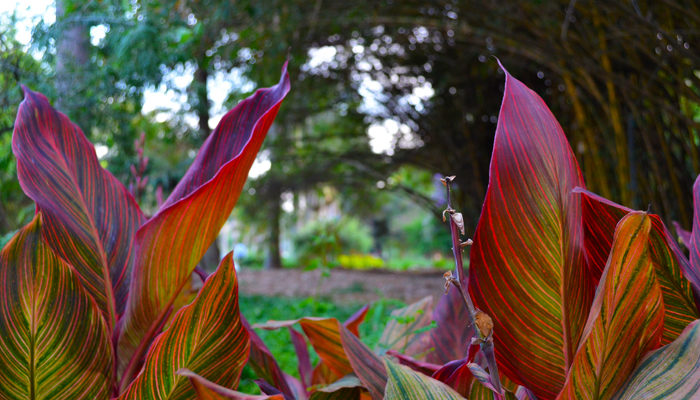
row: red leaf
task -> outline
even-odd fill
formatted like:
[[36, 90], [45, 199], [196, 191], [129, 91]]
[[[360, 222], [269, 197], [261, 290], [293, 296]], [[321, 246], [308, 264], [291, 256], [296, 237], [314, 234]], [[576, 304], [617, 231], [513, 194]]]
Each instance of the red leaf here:
[[118, 348], [123, 370], [129, 362], [128, 376], [133, 373], [134, 367], [139, 362], [178, 294], [190, 278], [193, 270], [214, 239], [236, 203], [253, 162], [281, 104], [290, 87], [285, 65], [280, 82], [276, 86], [259, 90], [251, 97], [240, 103], [223, 117], [214, 131], [205, 142], [187, 173], [160, 210], [137, 231], [134, 247], [135, 257], [130, 288], [130, 294], [122, 321]]
[[531, 389], [540, 399], [552, 399], [562, 387], [583, 329], [594, 292], [594, 282], [588, 277], [583, 245], [580, 198], [571, 194], [573, 187], [583, 186], [583, 180], [574, 155], [559, 124], [540, 97], [504, 70], [506, 76], [504, 97], [497, 126], [490, 168], [489, 186], [471, 251], [470, 276], [470, 291], [477, 306], [493, 318], [495, 346], [499, 370], [514, 381]]
[[64, 115], [51, 107], [45, 96], [23, 87], [25, 98], [19, 108], [14, 130], [12, 147], [17, 160], [18, 178], [25, 193], [37, 203], [37, 211], [42, 211], [44, 223], [43, 235], [50, 247], [73, 266], [81, 282], [91, 296], [95, 300], [111, 328], [115, 322], [117, 313], [121, 313], [125, 305], [130, 275], [130, 263], [133, 258], [132, 243], [135, 233], [144, 220], [142, 213], [129, 193], [117, 179], [101, 167], [92, 144], [86, 139], [81, 130]]

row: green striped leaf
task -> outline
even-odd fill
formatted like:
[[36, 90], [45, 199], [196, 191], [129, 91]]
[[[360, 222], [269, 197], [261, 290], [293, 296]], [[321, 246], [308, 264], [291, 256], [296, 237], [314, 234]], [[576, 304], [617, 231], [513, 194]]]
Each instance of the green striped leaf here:
[[414, 303], [402, 308], [392, 311], [390, 318], [386, 325], [379, 341], [378, 346], [381, 351], [394, 350], [402, 352], [421, 339], [422, 333], [421, 328], [428, 326], [431, 321], [431, 312], [433, 308], [433, 300], [431, 295], [426, 297]]
[[645, 353], [658, 347], [662, 336], [664, 307], [660, 285], [657, 280], [650, 257], [649, 234], [652, 225], [650, 216], [642, 212], [632, 212], [620, 221], [615, 231], [611, 253], [600, 281], [582, 339], [559, 399], [578, 399], [582, 398], [599, 399], [610, 398], [623, 384]]
[[637, 368], [627, 381], [623, 388], [615, 395], [614, 400], [628, 400], [643, 399], [647, 400], [686, 399], [696, 398], [700, 392], [700, 321], [693, 321], [675, 341], [649, 354], [642, 360]]
[[583, 244], [580, 197], [570, 194], [574, 187], [583, 185], [583, 180], [575, 157], [559, 124], [540, 97], [504, 70], [506, 76], [504, 97], [495, 134], [488, 189], [470, 255], [470, 292], [476, 306], [493, 318], [495, 348], [499, 371], [515, 382], [530, 388], [540, 399], [553, 399], [563, 385], [582, 333], [594, 293], [594, 283], [588, 276]]
[[127, 305], [121, 322], [118, 349], [120, 361], [120, 369], [128, 379], [136, 372], [145, 352], [166, 318], [173, 303], [182, 289], [188, 282], [195, 267], [217, 235], [237, 201], [247, 177], [248, 173], [279, 108], [290, 87], [285, 65], [280, 82], [273, 87], [259, 90], [252, 96], [240, 103], [223, 117], [214, 131], [207, 139], [187, 172], [159, 211], [137, 231], [134, 247], [135, 257]]
[[463, 400], [465, 399], [448, 386], [443, 383], [414, 371], [407, 367], [393, 363], [385, 358], [385, 366], [388, 373], [388, 379], [385, 391], [385, 400]]
[[196, 394], [196, 399], [201, 400], [283, 400], [283, 395], [251, 395], [232, 390], [219, 385], [204, 378], [187, 369], [182, 369], [177, 371], [177, 375], [185, 377], [189, 379], [190, 383], [193, 387]]
[[382, 360], [375, 354], [356, 336], [347, 328], [341, 327], [340, 333], [343, 347], [350, 363], [356, 375], [368, 390], [371, 397], [375, 400], [381, 400], [384, 396], [384, 390], [387, 380], [387, 374]]
[[113, 360], [111, 341], [106, 325], [97, 306], [84, 289], [69, 265], [64, 262], [46, 245], [41, 236], [43, 214], [38, 213], [32, 222], [17, 233], [0, 253], [0, 398], [10, 400], [41, 399], [51, 400], [96, 399], [107, 399], [110, 395]]
[[[683, 276], [681, 272], [688, 263], [687, 260], [661, 220], [657, 215], [649, 214], [652, 226], [649, 237], [650, 257], [662, 291], [665, 306], [664, 325], [662, 344], [670, 343], [681, 333], [688, 324], [699, 317], [695, 304], [690, 283]], [[585, 243], [591, 272], [597, 281], [600, 277], [605, 266], [612, 244], [615, 227], [622, 218], [633, 210], [617, 204], [586, 190], [577, 188], [573, 191], [581, 196], [583, 203], [583, 217], [585, 233]]]
[[148, 353], [144, 366], [141, 372], [119, 399], [170, 399], [191, 399], [194, 395], [194, 390], [188, 379], [175, 373], [181, 369], [187, 369], [223, 387], [236, 387], [243, 367], [247, 361], [249, 346], [248, 333], [241, 323], [238, 305], [238, 289], [232, 253], [229, 253], [222, 261], [216, 272], [207, 279], [194, 302], [178, 311], [169, 328], [156, 338]]
[[51, 107], [45, 96], [24, 88], [25, 97], [19, 108], [14, 130], [12, 147], [17, 160], [17, 170], [19, 181], [25, 193], [37, 203], [37, 209], [43, 213], [43, 233], [46, 242], [56, 254], [68, 261], [74, 268], [82, 284], [98, 305], [111, 329], [116, 320], [116, 314], [121, 313], [125, 305], [130, 276], [130, 266], [133, 256], [131, 248], [135, 233], [145, 219], [132, 197], [119, 181], [100, 166], [93, 145], [86, 139], [81, 130], [64, 115]]

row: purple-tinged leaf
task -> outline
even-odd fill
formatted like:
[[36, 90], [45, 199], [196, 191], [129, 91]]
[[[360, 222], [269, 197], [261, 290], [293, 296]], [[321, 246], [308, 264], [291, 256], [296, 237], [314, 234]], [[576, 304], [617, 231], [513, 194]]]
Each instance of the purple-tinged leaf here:
[[252, 96], [240, 103], [223, 117], [214, 131], [206, 140], [188, 171], [159, 211], [137, 231], [134, 247], [135, 256], [128, 302], [121, 322], [118, 348], [122, 369], [127, 378], [132, 375], [179, 293], [190, 278], [193, 270], [217, 235], [237, 201], [254, 160], [285, 96], [289, 90], [289, 79], [285, 65], [280, 82], [273, 87], [259, 90]]
[[19, 108], [14, 130], [12, 145], [17, 161], [17, 170], [19, 181], [25, 193], [37, 203], [37, 210], [43, 213], [42, 235], [51, 248], [74, 268], [82, 284], [97, 304], [111, 329], [125, 306], [130, 276], [130, 264], [133, 258], [132, 244], [135, 233], [145, 219], [133, 198], [118, 180], [100, 166], [93, 145], [86, 139], [81, 130], [64, 115], [51, 107], [45, 96], [24, 88], [25, 97]]
[[356, 336], [348, 329], [342, 326], [340, 333], [343, 348], [353, 369], [355, 374], [363, 384], [368, 391], [373, 400], [382, 400], [384, 396], [384, 390], [387, 380], [387, 373], [385, 369], [383, 361], [375, 354]]
[[187, 377], [194, 389], [197, 400], [279, 400], [283, 400], [283, 395], [251, 395], [239, 392], [226, 388], [208, 380], [186, 369], [180, 369], [175, 373], [180, 376]]
[[431, 376], [439, 369], [441, 368], [441, 365], [420, 361], [413, 358], [404, 354], [399, 353], [394, 350], [390, 350], [386, 352], [386, 355], [393, 357], [402, 365], [406, 366], [416, 371], [426, 375]]
[[87, 400], [108, 398], [111, 390], [113, 355], [110, 337], [104, 320], [96, 304], [83, 288], [73, 270], [48, 247], [41, 237], [43, 213], [38, 213], [32, 222], [17, 233], [0, 253], [0, 398], [10, 400], [36, 399]]
[[223, 387], [236, 387], [249, 353], [249, 336], [240, 319], [238, 303], [238, 286], [231, 252], [221, 262], [216, 272], [209, 276], [193, 303], [178, 311], [169, 328], [156, 338], [148, 352], [143, 368], [137, 377], [119, 398], [120, 400], [135, 399], [189, 399], [193, 397], [194, 390], [188, 379], [175, 373], [181, 369], [187, 369]]
[[470, 347], [471, 339], [475, 334], [474, 328], [470, 323], [468, 311], [465, 307], [458, 289], [451, 285], [446, 295], [442, 296], [432, 314], [432, 320], [436, 322], [436, 326], [425, 334], [423, 342], [423, 349], [427, 352], [426, 361], [438, 364], [444, 364], [450, 361], [467, 357], [468, 348]]
[[693, 286], [696, 296], [699, 297], [700, 293], [700, 176], [698, 176], [693, 187], [694, 215], [693, 222], [693, 226], [688, 248], [690, 253], [690, 264], [688, 269], [683, 271], [686, 278], [690, 281]]
[[580, 198], [571, 194], [573, 187], [583, 186], [583, 179], [574, 155], [559, 124], [540, 97], [504, 70], [506, 78], [504, 95], [495, 135], [488, 190], [471, 249], [469, 287], [475, 305], [493, 319], [495, 348], [499, 371], [517, 383], [529, 387], [542, 399], [553, 399], [563, 385], [581, 335], [594, 294], [594, 282], [589, 278], [584, 249]]
[[254, 327], [269, 330], [274, 330], [290, 326], [299, 323], [314, 349], [324, 363], [334, 373], [339, 377], [352, 373], [353, 369], [344, 351], [340, 333], [341, 324], [334, 318], [328, 318], [306, 317], [297, 320], [281, 321], [269, 321], [263, 324], [258, 324]]
[[288, 327], [292, 342], [296, 352], [298, 361], [298, 369], [302, 383], [307, 389], [311, 384], [311, 378], [312, 368], [309, 354], [306, 340], [303, 335], [292, 327]]
[[249, 335], [250, 343], [250, 353], [248, 363], [251, 367], [257, 376], [279, 390], [284, 396], [285, 400], [293, 400], [303, 398], [301, 391], [304, 395], [306, 390], [295, 391], [296, 386], [291, 384], [266, 345], [255, 331], [249, 324], [246, 319], [241, 316], [241, 320]]
[[444, 365], [432, 374], [432, 377], [448, 385], [457, 391], [457, 392], [466, 397], [469, 393], [473, 380], [473, 375], [469, 367], [469, 362], [466, 358], [461, 360], [454, 360]]
[[354, 375], [348, 375], [329, 385], [319, 388], [310, 396], [310, 400], [360, 400], [360, 397], [363, 390], [362, 382]]
[[682, 228], [682, 227], [677, 221], [673, 221], [672, 223], [674, 227], [676, 233], [681, 242], [686, 248], [690, 248], [690, 244], [692, 236], [692, 233]]

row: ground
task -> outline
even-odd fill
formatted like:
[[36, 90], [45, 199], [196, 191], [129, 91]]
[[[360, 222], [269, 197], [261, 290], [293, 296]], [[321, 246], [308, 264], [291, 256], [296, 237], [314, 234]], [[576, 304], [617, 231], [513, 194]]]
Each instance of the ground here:
[[365, 303], [384, 298], [398, 299], [410, 303], [432, 294], [436, 300], [442, 295], [443, 285], [442, 271], [433, 270], [399, 271], [377, 270], [359, 270], [335, 269], [325, 272], [319, 269], [308, 271], [297, 269], [263, 270], [253, 269], [241, 269], [238, 274], [240, 281], [240, 289], [243, 294], [254, 295], [300, 297], [318, 296], [325, 297], [338, 304], [355, 303]]

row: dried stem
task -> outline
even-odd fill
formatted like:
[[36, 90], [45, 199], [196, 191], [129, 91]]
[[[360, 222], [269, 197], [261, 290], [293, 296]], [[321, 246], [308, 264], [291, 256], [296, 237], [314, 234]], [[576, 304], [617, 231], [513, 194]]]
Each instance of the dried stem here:
[[451, 197], [451, 186], [455, 176], [449, 176], [440, 180], [446, 185], [447, 203], [447, 209], [442, 213], [445, 221], [445, 214], [449, 215], [449, 223], [452, 240], [452, 248], [455, 261], [455, 271], [454, 276], [451, 272], [445, 273], [446, 285], [447, 290], [450, 284], [456, 287], [461, 296], [465, 307], [468, 311], [471, 326], [475, 326], [478, 337], [474, 338], [480, 345], [481, 350], [487, 361], [492, 384], [497, 391], [494, 395], [497, 399], [501, 397], [502, 387], [495, 358], [493, 342], [493, 324], [491, 318], [484, 313], [476, 309], [470, 296], [466, 289], [468, 281], [464, 272], [462, 248], [466, 245], [471, 245], [471, 239], [461, 243], [460, 231], [463, 235], [465, 230], [462, 215], [452, 208]]

